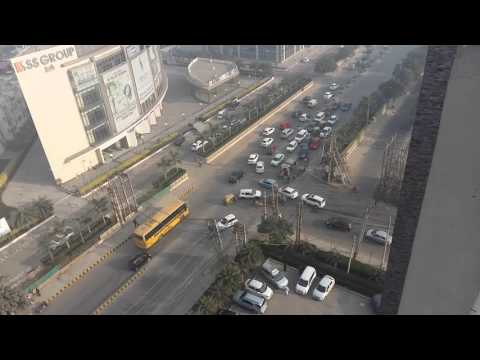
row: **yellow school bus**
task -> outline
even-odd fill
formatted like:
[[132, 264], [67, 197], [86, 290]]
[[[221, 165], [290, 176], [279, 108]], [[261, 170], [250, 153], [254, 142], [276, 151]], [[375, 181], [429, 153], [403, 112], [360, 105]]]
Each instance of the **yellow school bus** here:
[[134, 233], [135, 243], [140, 249], [148, 249], [155, 245], [158, 241], [189, 215], [189, 210], [185, 202], [178, 200], [172, 200], [160, 211], [156, 213], [144, 223], [140, 225], [136, 228]]

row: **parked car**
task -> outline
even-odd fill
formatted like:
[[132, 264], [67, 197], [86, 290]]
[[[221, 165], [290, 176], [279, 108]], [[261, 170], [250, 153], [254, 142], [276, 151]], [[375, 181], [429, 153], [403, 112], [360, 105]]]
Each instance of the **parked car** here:
[[315, 150], [319, 148], [321, 144], [321, 140], [322, 141], [320, 137], [314, 137], [310, 140], [309, 144], [309, 148], [312, 150]]
[[225, 309], [220, 309], [217, 313], [217, 315], [240, 315], [236, 312], [231, 310]]
[[328, 275], [324, 275], [318, 284], [315, 288], [312, 295], [313, 299], [321, 301], [323, 301], [331, 291], [333, 288], [335, 284], [335, 280], [332, 276]]
[[315, 128], [315, 124], [309, 123], [311, 124], [308, 124], [305, 128], [309, 133], [310, 134], [312, 133], [314, 128]]
[[287, 198], [292, 200], [298, 197], [298, 195], [299, 195], [297, 190], [289, 186], [287, 186], [280, 189], [279, 188], [279, 193], [286, 197]]
[[291, 116], [293, 119], [297, 119], [305, 112], [299, 111], [294, 111], [295, 112], [292, 112]]
[[352, 228], [352, 224], [345, 219], [344, 218], [336, 217], [330, 217], [325, 221], [325, 225], [329, 228], [331, 229], [343, 231], [350, 232]]
[[233, 298], [234, 302], [241, 307], [252, 312], [257, 313], [264, 313], [267, 308], [267, 303], [266, 299], [260, 296], [254, 294], [246, 290], [240, 290], [235, 293]]
[[245, 288], [249, 291], [257, 295], [266, 299], [266, 300], [270, 300], [272, 298], [273, 294], [273, 290], [265, 283], [256, 279], [248, 279], [245, 284]]
[[195, 152], [205, 147], [208, 142], [209, 141], [203, 140], [196, 140], [192, 145], [191, 149]]
[[268, 189], [272, 189], [275, 185], [275, 187], [278, 186], [276, 180], [272, 179], [264, 178], [266, 179], [262, 179], [259, 181], [259, 185], [263, 187]]
[[129, 260], [129, 269], [133, 271], [136, 271], [150, 261], [152, 257], [150, 254], [146, 253], [140, 253]]
[[232, 227], [233, 226], [238, 222], [238, 220], [234, 214], [229, 214], [227, 215], [219, 221], [218, 220], [217, 225], [218, 229], [223, 230], [225, 230]]
[[307, 130], [303, 129], [299, 131], [298, 131], [296, 136], [295, 137], [295, 142], [296, 140], [298, 144], [299, 143], [306, 139], [308, 136], [309, 135]]
[[303, 142], [300, 146], [300, 149], [298, 155], [298, 159], [303, 160], [307, 160], [309, 157], [309, 152], [308, 148], [309, 148], [308, 144], [304, 143]]
[[220, 110], [217, 114], [217, 118], [218, 120], [222, 120], [225, 116], [227, 112], [227, 109], [224, 109]]
[[323, 97], [324, 97], [325, 100], [329, 100], [333, 98], [335, 96], [332, 92], [328, 91], [326, 92], [325, 92]]
[[282, 131], [282, 138], [288, 138], [294, 134], [294, 130], [290, 128], [288, 128], [283, 130]]
[[307, 194], [302, 195], [302, 201], [306, 204], [310, 206], [315, 207], [320, 209], [325, 207], [326, 203], [325, 199], [318, 195], [312, 194], [307, 193]]
[[283, 122], [279, 125], [279, 129], [283, 132], [283, 130], [291, 128], [291, 125], [287, 122]]
[[292, 141], [287, 145], [286, 150], [289, 152], [294, 152], [295, 150], [298, 146], [298, 145], [297, 141], [294, 140]]
[[305, 96], [302, 100], [303, 103], [306, 104], [311, 100], [312, 100], [312, 97], [310, 96]]
[[384, 245], [387, 241], [389, 245], [392, 241], [392, 237], [391, 235], [387, 235], [387, 232], [381, 230], [375, 229], [369, 229], [366, 233], [365, 237], [366, 239]]
[[302, 122], [308, 121], [310, 118], [310, 116], [305, 112], [301, 114], [298, 118], [299, 121]]
[[266, 148], [267, 147], [271, 145], [274, 141], [274, 139], [272, 138], [264, 138], [261, 143], [261, 146]]
[[311, 60], [307, 57], [303, 57], [301, 60], [302, 63], [309, 63], [310, 61]]
[[336, 124], [337, 120], [337, 115], [333, 114], [334, 115], [331, 115], [327, 122], [330, 126], [332, 126]]
[[322, 123], [326, 116], [325, 112], [319, 112], [315, 115], [314, 120], [317, 122]]
[[258, 174], [263, 174], [265, 171], [264, 163], [263, 161], [259, 161], [256, 163], [256, 167], [255, 172]]
[[248, 164], [251, 165], [255, 165], [259, 159], [259, 154], [257, 153], [253, 153], [255, 154], [250, 154], [248, 160]]
[[185, 141], [186, 140], [184, 136], [179, 136], [174, 140], [173, 144], [176, 146], [181, 146]]
[[233, 109], [237, 108], [240, 104], [240, 101], [237, 97], [235, 98], [230, 102], [229, 107]]
[[237, 170], [232, 172], [229, 178], [229, 183], [234, 184], [235, 184], [244, 176], [244, 172], [240, 170]]
[[334, 82], [329, 85], [329, 90], [334, 91], [338, 89], [339, 87], [340, 86], [336, 83]]
[[266, 127], [268, 128], [265, 128], [262, 134], [265, 136], [267, 136], [271, 135], [275, 132], [275, 128], [270, 127]]
[[346, 112], [350, 110], [352, 106], [352, 104], [350, 103], [342, 103], [340, 106], [340, 110], [344, 112]]
[[319, 102], [315, 99], [310, 99], [312, 100], [308, 101], [307, 106], [309, 108], [314, 108], [318, 103]]
[[302, 273], [296, 285], [295, 291], [299, 294], [302, 295], [307, 295], [310, 288], [312, 284], [316, 277], [316, 269], [311, 266], [306, 266], [306, 267]]
[[282, 153], [278, 153], [274, 155], [271, 161], [271, 165], [277, 167], [275, 166], [279, 166], [283, 161], [285, 159], [285, 155]]
[[267, 259], [262, 265], [262, 269], [263, 273], [267, 279], [271, 282], [279, 289], [285, 289], [288, 285], [288, 280], [283, 272], [280, 271], [271, 261]]
[[323, 128], [319, 135], [322, 138], [326, 138], [331, 135], [332, 131], [332, 128], [327, 126], [328, 127]]
[[239, 193], [239, 198], [242, 199], [258, 199], [262, 197], [262, 192], [258, 190], [248, 189], [241, 189]]

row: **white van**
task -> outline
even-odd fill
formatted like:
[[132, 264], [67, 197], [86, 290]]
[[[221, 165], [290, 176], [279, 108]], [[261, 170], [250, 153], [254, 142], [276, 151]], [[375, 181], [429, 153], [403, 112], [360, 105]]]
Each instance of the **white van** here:
[[311, 267], [312, 266], [307, 266], [304, 270], [299, 279], [296, 285], [295, 291], [299, 294], [302, 295], [307, 295], [310, 288], [317, 275], [316, 272], [315, 268]]
[[325, 112], [319, 112], [315, 115], [314, 120], [315, 121], [320, 123], [327, 122], [325, 121], [324, 121], [326, 116]]

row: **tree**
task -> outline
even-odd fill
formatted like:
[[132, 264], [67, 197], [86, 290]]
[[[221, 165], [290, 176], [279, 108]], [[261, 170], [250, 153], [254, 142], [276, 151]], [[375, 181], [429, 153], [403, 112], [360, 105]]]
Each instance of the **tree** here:
[[263, 262], [264, 256], [262, 251], [257, 241], [249, 241], [245, 247], [240, 251], [236, 258], [236, 262], [244, 269], [250, 271], [255, 268]]
[[0, 276], [0, 315], [8, 315], [15, 314], [18, 310], [26, 307], [28, 303], [23, 293], [19, 290], [6, 285], [4, 276]]
[[178, 151], [170, 150], [169, 153], [172, 163], [176, 172], [178, 171], [178, 165], [182, 163], [182, 161], [180, 158], [180, 154]]
[[275, 243], [287, 243], [289, 236], [293, 235], [293, 224], [289, 222], [283, 218], [267, 217], [267, 219], [262, 219], [261, 223], [257, 227], [257, 231], [260, 233], [269, 234], [269, 238], [270, 242]]
[[316, 62], [315, 67], [315, 72], [321, 73], [322, 74], [332, 72], [336, 70], [337, 64], [334, 55], [325, 55]]
[[32, 205], [32, 209], [39, 219], [44, 219], [51, 215], [53, 212], [53, 205], [52, 201], [44, 197], [39, 197]]
[[389, 80], [383, 83], [379, 86], [379, 91], [383, 96], [384, 98], [388, 100], [396, 98], [402, 94], [403, 92], [403, 87], [399, 82], [392, 78], [392, 79]]

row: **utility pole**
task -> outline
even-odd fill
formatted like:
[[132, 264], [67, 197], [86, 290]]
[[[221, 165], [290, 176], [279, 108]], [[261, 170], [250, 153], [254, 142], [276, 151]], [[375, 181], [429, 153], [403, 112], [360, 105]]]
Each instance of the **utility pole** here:
[[351, 263], [353, 258], [354, 252], [356, 247], [357, 237], [356, 235], [353, 235], [353, 241], [351, 250], [348, 263], [347, 272], [348, 274], [350, 271]]
[[297, 217], [296, 232], [295, 245], [298, 245], [301, 240], [301, 232], [303, 221], [303, 202], [301, 199], [298, 201], [297, 212]]
[[221, 234], [218, 228], [216, 219], [214, 219], [214, 224], [216, 232], [218, 244], [219, 246], [220, 252], [223, 252], [223, 242]]
[[391, 225], [391, 216], [389, 216], [389, 223], [387, 231], [387, 240], [385, 243], [383, 256], [382, 260], [382, 264], [381, 266], [384, 271], [386, 271], [388, 261], [388, 257], [391, 244], [388, 241], [389, 235], [390, 237]]
[[369, 216], [370, 207], [367, 207], [365, 214], [361, 232], [357, 242], [357, 245], [354, 252], [353, 256], [354, 260], [358, 254], [359, 248], [362, 241], [364, 237], [366, 229], [367, 223]]

